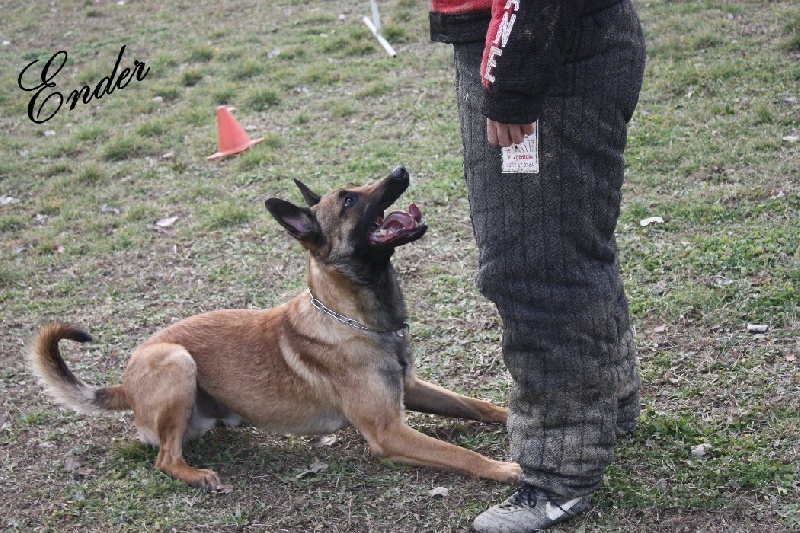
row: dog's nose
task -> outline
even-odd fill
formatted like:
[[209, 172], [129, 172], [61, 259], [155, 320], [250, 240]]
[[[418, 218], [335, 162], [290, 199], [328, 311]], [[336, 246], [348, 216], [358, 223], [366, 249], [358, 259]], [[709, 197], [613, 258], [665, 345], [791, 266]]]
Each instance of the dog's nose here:
[[392, 179], [408, 179], [408, 173], [403, 165], [399, 165], [390, 173], [389, 177]]

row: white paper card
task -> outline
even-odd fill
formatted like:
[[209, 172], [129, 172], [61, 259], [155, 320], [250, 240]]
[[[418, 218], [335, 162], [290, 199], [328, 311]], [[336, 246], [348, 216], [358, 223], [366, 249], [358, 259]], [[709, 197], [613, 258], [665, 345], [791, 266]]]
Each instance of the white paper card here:
[[538, 134], [538, 120], [533, 134], [526, 137], [521, 143], [502, 148], [502, 173], [539, 173]]

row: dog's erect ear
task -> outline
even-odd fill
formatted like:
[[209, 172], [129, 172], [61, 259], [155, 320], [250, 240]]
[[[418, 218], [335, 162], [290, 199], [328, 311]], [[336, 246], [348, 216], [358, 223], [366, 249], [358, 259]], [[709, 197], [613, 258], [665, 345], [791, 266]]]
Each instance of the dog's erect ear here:
[[304, 183], [297, 179], [293, 179], [295, 183], [300, 190], [305, 200], [309, 207], [311, 207], [319, 203], [321, 199], [321, 195], [315, 193], [308, 188]]
[[266, 201], [265, 205], [274, 218], [294, 237], [303, 242], [311, 244], [317, 241], [321, 234], [320, 228], [316, 218], [309, 208], [301, 208], [289, 202], [276, 198], [271, 198]]

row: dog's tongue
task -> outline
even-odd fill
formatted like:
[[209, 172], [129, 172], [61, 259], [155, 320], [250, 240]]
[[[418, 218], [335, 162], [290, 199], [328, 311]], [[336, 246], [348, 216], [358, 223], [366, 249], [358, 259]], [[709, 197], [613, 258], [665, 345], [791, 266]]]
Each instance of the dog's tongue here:
[[413, 203], [411, 203], [408, 208], [408, 212], [416, 222], [420, 222], [422, 219], [422, 214], [418, 207]]
[[413, 203], [409, 205], [408, 212], [398, 210], [392, 212], [382, 219], [377, 219], [377, 225], [370, 233], [370, 240], [374, 243], [384, 243], [390, 241], [395, 238], [403, 236], [415, 229], [422, 220], [422, 214], [418, 207]]
[[418, 207], [413, 203], [408, 207], [408, 212], [400, 211], [393, 211], [386, 217], [381, 225], [381, 228], [386, 229], [413, 229], [422, 219], [422, 214]]

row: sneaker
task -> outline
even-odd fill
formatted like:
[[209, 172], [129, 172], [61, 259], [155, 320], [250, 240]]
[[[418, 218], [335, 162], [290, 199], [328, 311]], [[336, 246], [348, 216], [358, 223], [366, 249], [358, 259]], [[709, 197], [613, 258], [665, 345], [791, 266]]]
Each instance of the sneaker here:
[[529, 485], [525, 485], [504, 502], [488, 509], [475, 519], [473, 525], [479, 533], [529, 533], [544, 530], [558, 523], [566, 520], [586, 510], [589, 504], [590, 496], [584, 496], [572, 499], [557, 498], [549, 495], [541, 489]]

